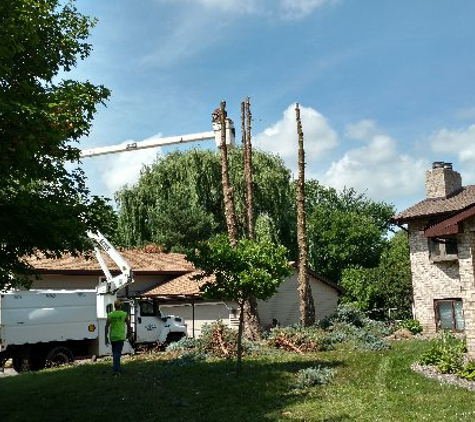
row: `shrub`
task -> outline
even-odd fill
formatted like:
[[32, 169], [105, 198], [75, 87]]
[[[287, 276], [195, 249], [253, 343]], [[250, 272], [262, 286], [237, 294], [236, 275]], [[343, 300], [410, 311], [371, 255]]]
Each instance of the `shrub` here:
[[316, 385], [327, 384], [332, 380], [336, 373], [334, 369], [318, 365], [317, 367], [313, 367], [300, 370], [297, 373], [297, 381], [295, 387], [297, 389], [305, 389]]
[[415, 319], [406, 319], [408, 320], [401, 321], [397, 326], [398, 329], [407, 328], [413, 335], [418, 334], [422, 332], [423, 330], [421, 325], [419, 321]]
[[317, 325], [324, 329], [328, 328], [337, 323], [346, 323], [356, 327], [362, 327], [367, 323], [368, 319], [364, 312], [348, 304], [339, 304], [335, 312], [330, 316], [318, 321]]
[[468, 380], [471, 381], [475, 380], [475, 361], [471, 361], [464, 365], [463, 368], [456, 374], [460, 377]]
[[455, 337], [451, 332], [443, 330], [445, 331], [440, 332], [437, 338], [431, 342], [431, 347], [421, 356], [420, 363], [423, 365], [430, 365], [434, 366], [442, 373], [457, 373], [461, 371], [463, 367], [463, 361], [466, 350], [465, 340]]
[[384, 322], [371, 320], [360, 310], [355, 308], [347, 304], [337, 306], [336, 312], [330, 316], [318, 322], [318, 326], [324, 328], [327, 332], [327, 341], [331, 344], [346, 342], [352, 344], [355, 349], [366, 350], [383, 350], [390, 347], [383, 339], [390, 333], [390, 326]]
[[184, 337], [177, 342], [173, 342], [168, 345], [166, 349], [167, 352], [171, 352], [180, 351], [184, 352], [192, 350], [201, 350], [201, 341], [198, 339], [193, 338], [189, 337]]

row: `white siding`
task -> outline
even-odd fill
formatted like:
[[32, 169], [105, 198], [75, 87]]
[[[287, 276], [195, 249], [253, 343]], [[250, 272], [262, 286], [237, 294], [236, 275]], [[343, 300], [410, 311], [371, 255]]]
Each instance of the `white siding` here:
[[[300, 312], [299, 297], [297, 289], [297, 272], [283, 282], [274, 296], [266, 302], [262, 301], [258, 301], [258, 307], [261, 323], [264, 328], [270, 325], [273, 319], [277, 319], [279, 324], [285, 326], [296, 324], [300, 322]], [[338, 294], [335, 289], [320, 281], [310, 276], [310, 282], [315, 306], [316, 320], [321, 319], [331, 314], [335, 311], [338, 300]]]
[[193, 322], [193, 307], [190, 303], [182, 304], [164, 304], [160, 306], [160, 309], [163, 314], [177, 315], [185, 319], [187, 326], [187, 332], [189, 337], [200, 337], [202, 326], [205, 324], [220, 320], [226, 325], [229, 325], [230, 308], [237, 306], [230, 302], [200, 302], [194, 304], [194, 325]]

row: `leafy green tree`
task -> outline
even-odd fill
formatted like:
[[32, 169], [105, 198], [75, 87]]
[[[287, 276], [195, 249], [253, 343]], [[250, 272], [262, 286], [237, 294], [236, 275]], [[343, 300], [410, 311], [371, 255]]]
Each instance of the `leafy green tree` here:
[[187, 255], [188, 260], [202, 271], [196, 279], [206, 279], [205, 284], [201, 287], [205, 298], [223, 300], [228, 299], [233, 300], [238, 304], [240, 311], [237, 352], [238, 360], [237, 365], [238, 373], [241, 369], [242, 355], [242, 338], [244, 318], [244, 304], [251, 297], [262, 300], [267, 300], [272, 296], [285, 277], [291, 274], [291, 268], [288, 263], [287, 248], [267, 242], [259, 242], [247, 239], [241, 239], [233, 248], [227, 236], [221, 235], [211, 241], [199, 243], [196, 248], [191, 250]]
[[386, 236], [389, 226], [389, 218], [395, 213], [392, 205], [372, 201], [363, 194], [359, 194], [353, 189], [346, 189], [341, 192], [321, 185], [315, 180], [306, 182], [306, 204], [308, 219], [309, 262], [311, 267], [320, 273], [336, 281], [340, 280], [342, 272], [346, 268], [358, 266], [365, 268], [371, 268], [377, 266], [387, 241]]
[[[187, 151], [175, 151], [157, 158], [154, 164], [144, 168], [138, 182], [135, 186], [124, 188], [115, 195], [119, 206], [119, 231], [122, 245], [131, 246], [139, 245], [149, 242], [161, 243], [163, 239], [172, 238], [170, 231], [163, 222], [175, 219], [173, 203], [187, 202], [190, 218], [192, 208], [200, 213], [205, 221], [208, 232], [204, 233], [197, 220], [186, 224], [181, 228], [177, 223], [173, 227], [173, 231], [178, 232], [176, 236], [183, 239], [177, 247], [182, 248], [192, 243], [192, 239], [205, 235], [199, 240], [205, 240], [217, 234], [226, 232], [221, 174], [220, 156], [218, 151], [192, 149]], [[280, 158], [269, 153], [253, 150], [253, 176], [254, 210], [257, 221], [262, 216], [268, 219], [276, 239], [287, 247], [294, 244], [295, 227], [292, 206], [293, 200], [290, 187], [290, 172], [284, 165]], [[245, 234], [247, 209], [245, 202], [245, 193], [246, 189], [243, 165], [243, 152], [240, 147], [228, 152], [231, 184], [234, 190], [236, 214], [238, 222], [239, 238]], [[169, 246], [161, 244], [165, 249]]]
[[341, 285], [346, 291], [341, 301], [352, 304], [364, 311], [371, 312], [372, 316], [386, 318], [390, 315], [395, 319], [406, 319], [411, 318], [412, 287], [411, 280], [409, 249], [409, 243], [405, 232], [399, 230], [389, 241], [381, 256], [379, 266], [372, 268], [357, 267], [345, 269], [342, 276]]
[[405, 319], [412, 318], [412, 298], [413, 294], [410, 264], [410, 250], [408, 237], [406, 232], [400, 230], [389, 240], [389, 247], [382, 254], [380, 266], [382, 273], [382, 281], [383, 279], [382, 291], [385, 307], [391, 310], [391, 315], [396, 319]]
[[79, 168], [68, 170], [68, 165], [79, 159], [79, 150], [72, 144], [89, 133], [93, 116], [98, 106], [108, 98], [109, 90], [88, 82], [59, 79], [59, 75], [69, 71], [90, 54], [91, 46], [85, 41], [95, 21], [79, 13], [71, 2], [66, 3], [55, 0], [1, 0], [0, 6], [0, 289], [14, 285], [28, 285], [28, 276], [32, 269], [22, 257], [40, 250], [55, 257], [66, 250], [81, 250], [89, 246], [85, 233], [87, 228], [101, 227], [107, 233], [102, 220], [114, 222], [112, 210], [103, 198], [91, 196], [85, 182], [85, 175]]

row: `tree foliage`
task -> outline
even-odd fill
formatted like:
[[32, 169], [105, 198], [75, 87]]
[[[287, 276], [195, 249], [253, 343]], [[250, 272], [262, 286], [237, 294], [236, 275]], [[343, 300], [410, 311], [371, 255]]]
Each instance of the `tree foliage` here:
[[[159, 243], [166, 249], [183, 250], [195, 239], [206, 240], [217, 234], [226, 232], [219, 152], [208, 150], [194, 149], [186, 151], [175, 151], [158, 158], [153, 165], [145, 167], [138, 182], [135, 186], [124, 188], [117, 193], [116, 198], [119, 205], [119, 230], [121, 243], [128, 246], [140, 245], [149, 242]], [[253, 149], [254, 212], [257, 220], [261, 215], [270, 220], [275, 238], [286, 246], [293, 243], [292, 205], [289, 170], [285, 168], [280, 157]], [[245, 183], [243, 164], [243, 152], [240, 147], [228, 152], [231, 184], [234, 190], [236, 214], [238, 222], [239, 238], [244, 235], [246, 226]], [[189, 223], [182, 220], [170, 225], [170, 221], [187, 213], [191, 219]], [[184, 201], [188, 210], [176, 215], [174, 213]], [[179, 244], [173, 243], [177, 236], [187, 239]], [[201, 216], [202, 225], [199, 224], [195, 212]]]
[[399, 231], [390, 239], [388, 244], [382, 253], [379, 266], [372, 268], [355, 267], [344, 270], [341, 283], [345, 290], [345, 294], [342, 299], [344, 303], [350, 303], [362, 310], [372, 312], [372, 316], [387, 317], [390, 313], [392, 318], [401, 319], [411, 318], [411, 306], [412, 290], [410, 266], [409, 243], [405, 232]]
[[287, 248], [267, 242], [262, 242], [246, 239], [239, 240], [235, 246], [231, 245], [227, 236], [221, 235], [210, 241], [200, 243], [187, 254], [187, 259], [200, 269], [202, 273], [196, 278], [207, 280], [201, 289], [205, 298], [223, 300], [227, 299], [236, 301], [240, 309], [240, 318], [238, 338], [238, 370], [240, 369], [242, 336], [244, 317], [244, 304], [252, 297], [262, 300], [267, 300], [272, 296], [285, 277], [291, 274], [291, 268], [288, 263]]
[[[21, 258], [39, 250], [51, 255], [57, 255], [66, 250], [81, 250], [88, 246], [85, 229], [97, 227], [105, 217], [114, 222], [112, 210], [103, 198], [91, 196], [85, 182], [85, 175], [79, 168], [68, 170], [68, 164], [79, 159], [79, 150], [73, 144], [90, 131], [92, 119], [98, 105], [107, 99], [109, 91], [102, 86], [96, 86], [91, 83], [59, 79], [59, 74], [68, 72], [91, 53], [91, 45], [85, 41], [95, 21], [79, 13], [71, 1], [65, 4], [57, 0], [2, 0], [0, 6], [0, 123], [0, 288], [11, 285], [28, 284], [27, 278], [20, 276], [30, 273], [31, 267]], [[18, 279], [11, 279], [12, 274], [18, 274]]]
[[306, 189], [306, 205], [308, 216], [309, 261], [315, 270], [333, 280], [338, 281], [344, 269], [350, 267], [359, 265], [364, 268], [369, 268], [377, 266], [387, 241], [386, 236], [389, 226], [389, 219], [394, 213], [394, 207], [383, 202], [379, 203], [368, 199], [364, 194], [360, 194], [351, 188], [339, 192], [332, 188], [325, 187], [312, 180], [307, 182]]

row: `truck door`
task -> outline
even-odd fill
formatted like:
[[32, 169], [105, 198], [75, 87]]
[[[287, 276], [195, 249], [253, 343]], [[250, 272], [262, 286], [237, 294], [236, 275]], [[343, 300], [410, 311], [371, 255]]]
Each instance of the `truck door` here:
[[136, 305], [135, 322], [136, 337], [135, 341], [138, 343], [152, 343], [158, 341], [160, 332], [162, 328], [163, 323], [160, 318], [160, 312], [157, 303], [151, 300], [139, 300]]

